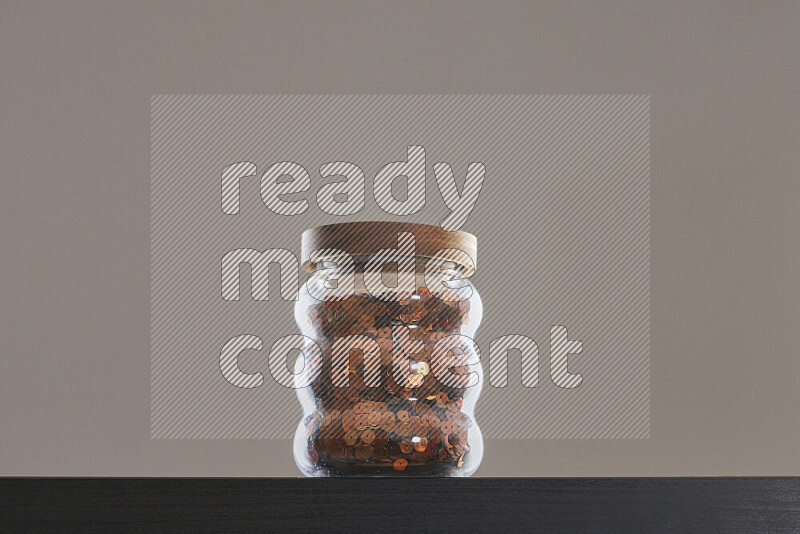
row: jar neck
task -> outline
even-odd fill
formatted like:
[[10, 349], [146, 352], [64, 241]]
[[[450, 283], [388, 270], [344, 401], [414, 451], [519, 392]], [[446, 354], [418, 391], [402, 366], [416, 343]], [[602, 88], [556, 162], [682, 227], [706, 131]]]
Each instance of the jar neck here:
[[[454, 268], [442, 268], [426, 272], [424, 264], [415, 264], [415, 271], [412, 280], [394, 270], [389, 270], [389, 266], [378, 275], [387, 292], [398, 291], [403, 293], [416, 291], [420, 288], [433, 288], [443, 284], [444, 288], [453, 289], [461, 288], [465, 284], [472, 286], [469, 280], [465, 280], [461, 272]], [[318, 265], [318, 270], [308, 284], [323, 284], [330, 289], [338, 287], [342, 280], [352, 279], [352, 288], [357, 293], [374, 293], [375, 289], [371, 291], [367, 289], [370, 277], [372, 277], [372, 284], [376, 284], [374, 275], [378, 274], [377, 270], [366, 270], [363, 264], [357, 264], [354, 272], [349, 272], [345, 269], [332, 263]], [[329, 287], [328, 283], [335, 283]]]
[[[436, 273], [442, 276], [454, 278], [460, 278], [460, 273], [458, 266], [455, 262], [446, 262], [435, 265], [429, 265], [429, 258], [415, 257], [411, 260], [415, 273], [424, 275], [427, 269], [432, 273]], [[391, 260], [380, 264], [379, 266], [368, 266], [367, 258], [363, 257], [355, 257], [353, 265], [355, 274], [363, 274], [367, 272], [376, 272], [381, 271], [390, 273], [398, 271], [399, 262]], [[344, 268], [335, 262], [331, 261], [322, 261], [317, 264], [316, 270], [326, 270], [332, 275], [345, 272]], [[403, 260], [404, 266], [408, 268], [409, 260]]]

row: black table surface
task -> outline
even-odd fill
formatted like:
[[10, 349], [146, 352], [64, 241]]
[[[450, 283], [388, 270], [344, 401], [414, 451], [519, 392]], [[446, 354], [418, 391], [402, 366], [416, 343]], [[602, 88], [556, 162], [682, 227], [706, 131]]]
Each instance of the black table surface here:
[[511, 478], [433, 479], [412, 478], [390, 479], [286, 479], [8, 478], [0, 479], [0, 532], [30, 532], [75, 530], [83, 532], [124, 532], [167, 531], [172, 532], [383, 531], [624, 532], [800, 532], [800, 478], [756, 478], [558, 478], [536, 479]]

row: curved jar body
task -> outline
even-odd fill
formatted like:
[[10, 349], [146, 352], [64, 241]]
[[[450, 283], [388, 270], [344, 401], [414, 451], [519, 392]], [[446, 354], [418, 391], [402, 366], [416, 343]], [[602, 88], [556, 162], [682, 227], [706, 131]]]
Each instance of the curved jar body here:
[[[425, 285], [425, 276], [417, 269], [413, 292], [375, 296], [366, 289], [364, 279], [372, 274], [362, 266], [355, 269], [352, 295], [338, 298], [324, 278], [312, 277], [303, 287], [295, 307], [295, 319], [303, 335], [313, 340], [320, 349], [312, 358], [298, 358], [294, 376], [304, 378], [309, 386], [296, 389], [304, 412], [294, 438], [294, 454], [297, 465], [306, 476], [389, 475], [436, 476], [470, 476], [477, 468], [483, 455], [483, 440], [473, 413], [484, 380], [476, 348], [471, 341], [482, 318], [482, 304], [477, 290], [465, 279], [458, 282], [463, 300], [446, 300], [434, 295]], [[342, 274], [332, 269], [329, 274], [334, 278]]]

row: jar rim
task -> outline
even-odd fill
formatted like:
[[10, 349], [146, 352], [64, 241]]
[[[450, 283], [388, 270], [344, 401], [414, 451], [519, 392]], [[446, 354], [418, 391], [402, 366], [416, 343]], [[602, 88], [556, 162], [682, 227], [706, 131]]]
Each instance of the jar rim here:
[[[385, 249], [398, 249], [398, 233], [412, 233], [414, 238], [414, 258], [426, 262], [432, 258], [442, 259], [444, 257], [455, 265], [456, 269], [469, 276], [475, 271], [477, 255], [477, 238], [472, 234], [460, 230], [448, 231], [439, 226], [417, 223], [386, 221], [364, 221], [358, 222], [338, 223], [320, 226], [305, 230], [302, 235], [301, 262], [304, 269], [310, 272], [316, 271], [318, 262], [333, 261], [336, 256], [333, 252], [329, 255], [324, 252], [328, 250], [341, 250], [356, 258], [364, 258]], [[439, 253], [444, 249], [463, 252], [466, 256], [456, 253]], [[310, 255], [316, 251], [323, 251], [317, 254], [313, 263]]]

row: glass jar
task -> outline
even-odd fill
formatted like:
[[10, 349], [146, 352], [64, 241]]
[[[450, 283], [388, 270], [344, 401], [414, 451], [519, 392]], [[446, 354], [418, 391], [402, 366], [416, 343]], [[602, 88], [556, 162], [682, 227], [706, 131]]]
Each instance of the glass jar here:
[[294, 438], [294, 457], [299, 468], [306, 476], [469, 476], [477, 469], [483, 455], [483, 440], [473, 412], [484, 379], [477, 347], [472, 340], [482, 318], [482, 303], [476, 288], [466, 278], [474, 272], [476, 237], [464, 232], [447, 232], [436, 226], [404, 223], [370, 222], [331, 225], [308, 230], [303, 235], [303, 267], [314, 273], [301, 289], [294, 316], [302, 334], [319, 347], [296, 360], [294, 384], [304, 412]]

